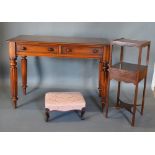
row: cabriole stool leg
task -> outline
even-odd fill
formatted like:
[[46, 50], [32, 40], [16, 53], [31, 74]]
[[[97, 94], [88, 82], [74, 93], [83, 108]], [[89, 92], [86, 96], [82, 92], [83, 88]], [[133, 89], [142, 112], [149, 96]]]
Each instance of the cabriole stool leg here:
[[49, 113], [49, 109], [46, 108], [45, 111], [45, 121], [48, 122], [49, 120], [49, 115], [50, 117]]
[[85, 119], [84, 116], [86, 109], [84, 108], [82, 108], [81, 113], [81, 117], [80, 115], [82, 121], [83, 120]]

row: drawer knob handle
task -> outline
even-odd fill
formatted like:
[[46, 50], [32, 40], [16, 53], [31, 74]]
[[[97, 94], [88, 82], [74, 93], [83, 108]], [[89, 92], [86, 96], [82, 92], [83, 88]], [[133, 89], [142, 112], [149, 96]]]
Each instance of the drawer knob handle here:
[[22, 47], [21, 50], [25, 51], [27, 48], [26, 47]]
[[66, 52], [71, 53], [72, 51], [72, 49], [68, 48], [67, 47]]
[[50, 48], [52, 47], [48, 48], [48, 51], [54, 51], [54, 48]]
[[95, 49], [94, 48], [93, 53], [98, 53], [98, 51], [99, 50]]

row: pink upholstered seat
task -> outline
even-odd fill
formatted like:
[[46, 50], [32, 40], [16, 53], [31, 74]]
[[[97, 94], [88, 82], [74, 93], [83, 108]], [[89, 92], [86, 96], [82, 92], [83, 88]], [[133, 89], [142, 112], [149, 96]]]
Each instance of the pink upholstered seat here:
[[80, 92], [48, 92], [47, 94], [46, 92], [45, 99], [45, 108], [49, 109], [50, 111], [54, 111], [54, 110], [58, 111], [62, 111], [77, 110], [82, 110], [86, 105], [86, 103], [83, 96]]

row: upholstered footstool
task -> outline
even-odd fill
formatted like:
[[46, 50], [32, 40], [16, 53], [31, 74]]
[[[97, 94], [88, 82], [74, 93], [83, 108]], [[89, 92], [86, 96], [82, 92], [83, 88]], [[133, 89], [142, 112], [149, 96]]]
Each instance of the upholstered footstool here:
[[48, 122], [50, 115], [49, 111], [72, 111], [70, 110], [80, 111], [80, 116], [82, 121], [84, 119], [84, 115], [85, 111], [86, 103], [83, 96], [80, 92], [49, 92], [45, 94], [45, 118], [46, 122]]

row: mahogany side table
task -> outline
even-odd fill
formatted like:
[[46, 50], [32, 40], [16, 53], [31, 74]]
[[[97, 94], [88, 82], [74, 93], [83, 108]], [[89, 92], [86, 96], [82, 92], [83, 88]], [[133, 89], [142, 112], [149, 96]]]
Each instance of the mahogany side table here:
[[27, 82], [27, 57], [41, 57], [62, 58], [72, 58], [91, 59], [95, 59], [99, 61], [99, 69], [98, 67], [99, 73], [99, 95], [101, 96], [102, 100], [102, 105], [106, 104], [105, 103], [106, 93], [108, 78], [108, 70], [107, 72], [108, 67], [110, 52], [110, 46], [108, 42], [104, 39], [102, 38], [88, 38], [66, 37], [43, 36], [42, 36], [22, 35], [8, 40], [9, 44], [9, 48], [10, 68], [10, 74], [11, 92], [12, 100], [14, 108], [18, 107], [17, 106], [18, 94], [18, 83], [17, 62], [17, 58], [21, 56], [21, 66], [22, 82], [23, 94], [27, 95], [26, 94]]

